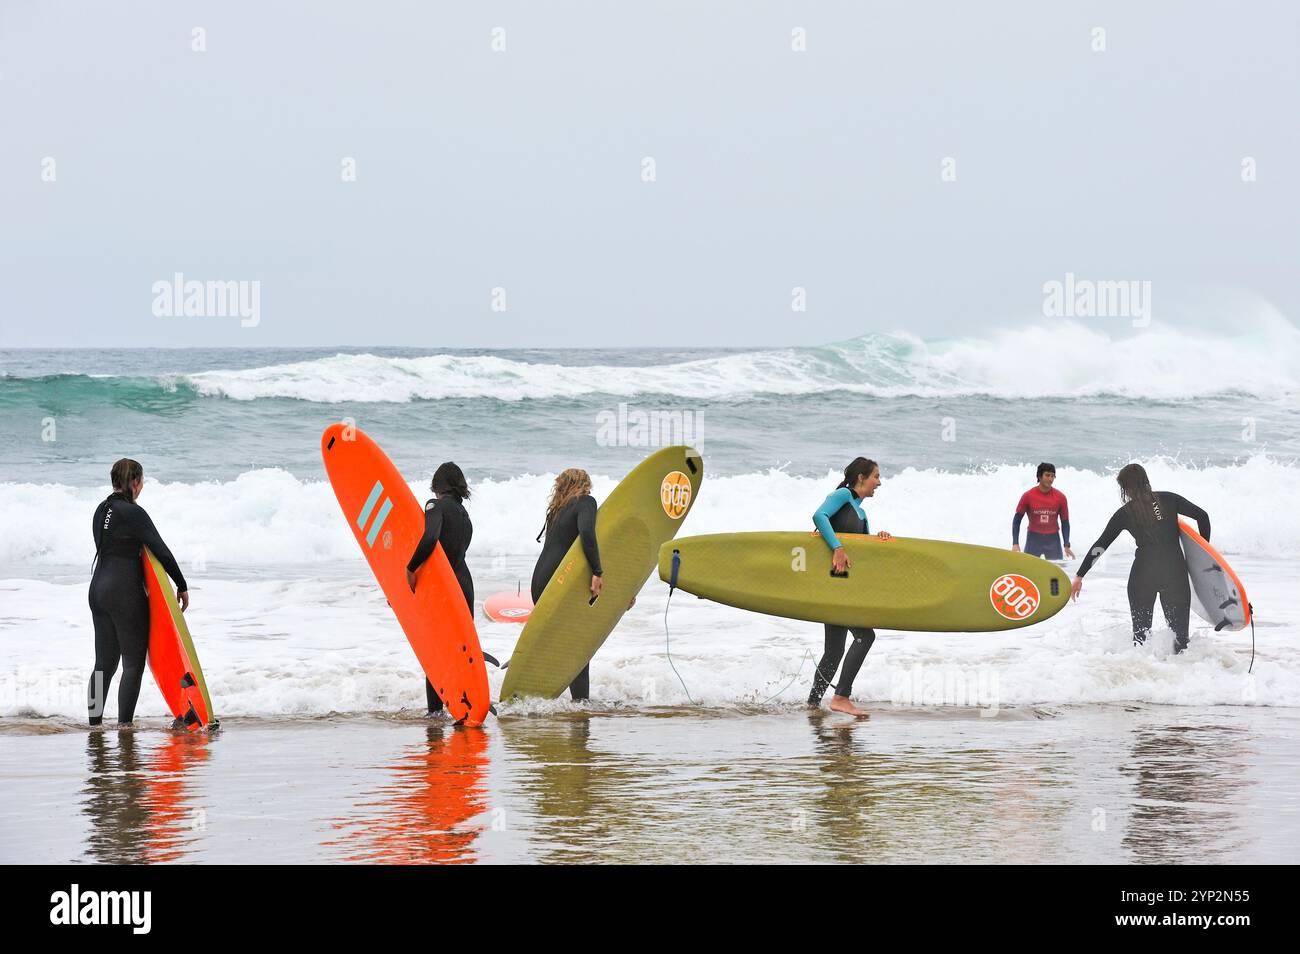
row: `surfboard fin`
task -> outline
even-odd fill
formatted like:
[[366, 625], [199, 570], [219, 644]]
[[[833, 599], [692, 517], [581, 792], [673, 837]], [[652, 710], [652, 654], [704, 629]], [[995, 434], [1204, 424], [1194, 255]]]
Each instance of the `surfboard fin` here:
[[504, 668], [498, 660], [490, 654], [484, 651], [482, 654], [483, 659], [487, 662], [499, 668]]
[[201, 723], [201, 721], [194, 708], [192, 703], [191, 703], [187, 712], [184, 717], [184, 723], [186, 727]]
[[180, 681], [181, 688], [190, 688], [195, 686], [196, 682], [191, 672], [186, 672]]

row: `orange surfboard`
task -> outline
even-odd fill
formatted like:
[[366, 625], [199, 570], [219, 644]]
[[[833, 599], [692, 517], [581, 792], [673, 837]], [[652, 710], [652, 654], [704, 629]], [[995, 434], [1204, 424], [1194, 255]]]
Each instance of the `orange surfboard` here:
[[357, 428], [340, 423], [329, 426], [322, 435], [321, 447], [326, 472], [350, 528], [397, 618], [423, 670], [453, 718], [468, 725], [480, 725], [489, 713], [490, 701], [486, 669], [472, 615], [441, 545], [437, 546], [417, 574], [416, 592], [410, 592], [405, 569], [424, 532], [424, 511], [394, 465], [374, 441]]
[[1193, 594], [1192, 607], [1197, 614], [1213, 625], [1216, 632], [1236, 632], [1245, 628], [1251, 622], [1252, 608], [1243, 585], [1235, 572], [1218, 551], [1187, 522], [1179, 519], [1180, 539], [1184, 552]]
[[142, 548], [142, 557], [150, 614], [148, 657], [149, 667], [171, 713], [188, 731], [198, 731], [218, 724], [193, 642], [166, 572], [148, 548]]

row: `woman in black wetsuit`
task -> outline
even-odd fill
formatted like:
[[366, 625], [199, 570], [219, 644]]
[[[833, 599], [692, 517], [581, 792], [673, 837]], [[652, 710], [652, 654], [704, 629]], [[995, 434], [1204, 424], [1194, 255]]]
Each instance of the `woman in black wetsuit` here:
[[[539, 542], [545, 534], [545, 542], [535, 567], [531, 583], [531, 595], [535, 605], [575, 539], [581, 539], [584, 554], [593, 572], [589, 588], [593, 598], [601, 594], [603, 582], [603, 576], [596, 536], [597, 505], [591, 494], [591, 481], [586, 471], [573, 468], [564, 471], [556, 479], [548, 505], [544, 527], [538, 536]], [[589, 663], [570, 684], [570, 695], [575, 702], [589, 698]]]
[[1181, 548], [1177, 515], [1195, 518], [1201, 536], [1208, 542], [1210, 535], [1210, 521], [1206, 512], [1177, 494], [1166, 492], [1153, 492], [1145, 468], [1135, 463], [1121, 469], [1117, 477], [1124, 503], [1113, 515], [1102, 534], [1089, 550], [1073, 582], [1072, 599], [1077, 600], [1081, 592], [1083, 577], [1123, 530], [1127, 530], [1138, 543], [1128, 581], [1128, 593], [1135, 644], [1142, 644], [1151, 630], [1155, 601], [1158, 594], [1167, 623], [1175, 634], [1174, 652], [1179, 654], [1187, 647], [1191, 594], [1185, 558]]
[[[407, 566], [407, 580], [413, 593], [416, 589], [416, 572], [432, 554], [436, 545], [440, 543], [460, 586], [472, 617], [474, 609], [474, 587], [472, 577], [465, 561], [465, 556], [472, 537], [472, 523], [463, 503], [471, 496], [463, 472], [454, 462], [445, 462], [437, 468], [431, 481], [431, 491], [436, 495], [425, 504], [425, 530]], [[429, 714], [439, 713], [444, 703], [426, 677], [426, 701]]]
[[135, 502], [143, 489], [143, 470], [140, 462], [123, 458], [113, 465], [110, 476], [114, 492], [96, 508], [92, 529], [97, 552], [88, 596], [95, 636], [95, 660], [88, 690], [89, 723], [93, 726], [102, 724], [108, 689], [120, 661], [122, 669], [118, 695], [118, 721], [120, 726], [132, 723], [147, 657], [150, 622], [149, 605], [144, 582], [142, 547], [147, 546], [174, 582], [182, 612], [189, 607], [187, 584], [175, 560], [146, 511]]

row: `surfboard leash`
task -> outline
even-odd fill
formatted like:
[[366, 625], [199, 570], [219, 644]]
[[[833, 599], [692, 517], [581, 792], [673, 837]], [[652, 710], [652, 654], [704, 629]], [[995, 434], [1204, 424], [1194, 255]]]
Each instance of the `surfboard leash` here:
[[670, 589], [669, 595], [665, 605], [664, 621], [665, 631], [665, 647], [668, 661], [674, 673], [677, 677], [687, 697], [688, 701], [692, 706], [697, 705], [679, 672], [673, 662], [671, 655], [668, 622], [668, 609], [671, 602], [672, 590]]
[[[668, 610], [672, 596], [676, 588], [680, 565], [680, 551], [674, 549], [669, 584], [670, 588], [664, 614], [665, 638], [665, 645], [669, 663], [682, 686], [691, 704], [695, 704], [683, 680], [672, 661], [669, 643]], [[784, 693], [802, 674], [803, 666], [812, 655], [810, 650], [805, 649], [805, 653], [795, 674], [778, 692], [763, 700], [759, 705], [766, 705]], [[834, 672], [828, 679], [820, 668], [820, 663], [815, 663], [815, 669], [830, 688], [834, 682]]]
[[669, 582], [670, 589], [665, 605], [664, 619], [665, 635], [665, 647], [668, 661], [674, 673], [677, 677], [691, 705], [696, 705], [683, 679], [674, 664], [671, 656], [668, 620], [668, 612], [672, 596], [677, 586], [677, 582], [680, 565], [680, 551], [675, 549], [673, 553], [671, 574]]
[[1255, 624], [1254, 620], [1255, 612], [1252, 604], [1247, 603], [1250, 612], [1252, 641], [1252, 655], [1250, 664], [1248, 668], [1248, 675], [1253, 671], [1253, 664], [1255, 660]]
[[[784, 693], [800, 677], [804, 665], [811, 656], [811, 651], [806, 648], [804, 657], [801, 660], [799, 669], [783, 687], [778, 692], [764, 700], [760, 705], [765, 705], [772, 701]], [[818, 663], [815, 667], [820, 674], [820, 667]]]

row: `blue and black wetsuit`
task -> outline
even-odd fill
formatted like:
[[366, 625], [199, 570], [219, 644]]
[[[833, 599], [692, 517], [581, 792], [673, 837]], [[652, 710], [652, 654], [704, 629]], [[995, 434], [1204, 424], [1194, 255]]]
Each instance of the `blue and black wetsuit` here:
[[1128, 591], [1135, 645], [1144, 642], [1152, 626], [1155, 601], [1158, 594], [1167, 623], [1175, 634], [1174, 653], [1180, 653], [1187, 647], [1191, 600], [1190, 583], [1184, 554], [1181, 547], [1177, 515], [1181, 514], [1196, 519], [1199, 534], [1208, 542], [1211, 530], [1208, 513], [1176, 493], [1154, 491], [1149, 518], [1138, 510], [1140, 502], [1132, 499], [1116, 511], [1101, 535], [1093, 544], [1076, 574], [1082, 578], [1122, 531], [1128, 531], [1138, 543], [1128, 581]]
[[[531, 595], [535, 605], [539, 601], [545, 588], [560, 565], [575, 539], [581, 539], [583, 551], [594, 575], [603, 576], [596, 534], [597, 504], [592, 496], [583, 494], [567, 504], [555, 516], [551, 523], [544, 528], [545, 542], [535, 567], [531, 582]], [[589, 698], [589, 663], [575, 678], [569, 687], [571, 696], [575, 702]]]
[[108, 690], [119, 663], [123, 666], [118, 695], [118, 722], [125, 725], [132, 721], [147, 658], [150, 623], [150, 613], [144, 578], [142, 547], [148, 547], [174, 582], [178, 594], [187, 591], [187, 584], [176, 561], [145, 510], [122, 493], [114, 492], [96, 508], [92, 530], [97, 553], [88, 595], [95, 635], [95, 661], [88, 690], [89, 724], [101, 725]]
[[[462, 503], [453, 493], [427, 501], [425, 508], [425, 530], [407, 566], [408, 571], [416, 572], [434, 551], [436, 545], [440, 543], [461, 588], [472, 618], [474, 610], [474, 583], [464, 558], [472, 538], [472, 522]], [[426, 699], [428, 710], [433, 713], [442, 710], [444, 704], [426, 677]]]
[[[824, 623], [825, 638], [824, 653], [818, 664], [808, 701], [810, 705], [819, 705], [843, 656], [844, 660], [835, 694], [846, 698], [851, 694], [853, 682], [876, 636], [874, 628], [850, 628]], [[841, 487], [830, 494], [813, 515], [813, 522], [832, 552], [841, 545], [836, 533], [869, 534], [869, 527], [859, 499], [848, 487]], [[845, 658], [845, 640], [850, 631], [854, 639]]]

